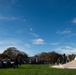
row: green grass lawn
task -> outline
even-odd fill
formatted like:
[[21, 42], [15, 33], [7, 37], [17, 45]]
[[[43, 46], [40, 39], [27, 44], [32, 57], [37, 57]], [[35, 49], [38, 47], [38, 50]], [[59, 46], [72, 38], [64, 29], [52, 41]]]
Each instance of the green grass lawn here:
[[72, 70], [74, 69], [70, 70], [72, 69], [58, 69], [50, 68], [50, 66], [48, 65], [23, 65], [17, 69], [9, 68], [11, 69], [0, 69], [0, 75], [76, 75], [76, 69]]

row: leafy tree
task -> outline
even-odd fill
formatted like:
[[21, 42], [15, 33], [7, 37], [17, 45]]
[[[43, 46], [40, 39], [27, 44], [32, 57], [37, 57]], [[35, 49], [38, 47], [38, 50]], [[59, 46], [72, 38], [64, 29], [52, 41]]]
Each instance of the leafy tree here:
[[8, 48], [2, 53], [7, 55], [11, 58], [16, 58], [17, 56], [21, 56], [23, 58], [27, 58], [28, 57], [27, 54], [18, 50], [16, 50], [18, 49], [14, 47], [10, 47]]
[[4, 59], [5, 58], [11, 58], [6, 54], [0, 54], [0, 58]]
[[27, 59], [28, 57], [28, 56], [25, 52], [25, 54], [18, 53], [20, 54], [17, 54], [18, 59], [19, 58], [22, 58]]
[[43, 52], [40, 54], [34, 56], [40, 59], [44, 59], [46, 63], [49, 62], [47, 63], [55, 64], [56, 63], [58, 58], [60, 58], [61, 59], [60, 62], [62, 62], [62, 57], [63, 56], [55, 52], [51, 52], [45, 53], [47, 52]]

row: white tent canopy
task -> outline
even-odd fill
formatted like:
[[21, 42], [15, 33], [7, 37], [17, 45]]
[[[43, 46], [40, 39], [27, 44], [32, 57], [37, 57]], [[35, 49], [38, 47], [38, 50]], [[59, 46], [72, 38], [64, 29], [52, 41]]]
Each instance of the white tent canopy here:
[[71, 69], [76, 69], [76, 56], [75, 59], [70, 62], [67, 63], [62, 65], [61, 64], [52, 66], [50, 67], [57, 68], [64, 68], [62, 69], [66, 68]]

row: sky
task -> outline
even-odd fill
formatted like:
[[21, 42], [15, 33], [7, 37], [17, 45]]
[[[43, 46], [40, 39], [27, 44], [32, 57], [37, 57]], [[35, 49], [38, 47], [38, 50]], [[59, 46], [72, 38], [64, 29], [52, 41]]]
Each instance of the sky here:
[[76, 0], [0, 0], [0, 53], [1, 53], [9, 47], [16, 47], [18, 50], [23, 51], [29, 55], [30, 56], [32, 56], [38, 54], [42, 52], [50, 52], [54, 51], [58, 53], [64, 54], [76, 54]]

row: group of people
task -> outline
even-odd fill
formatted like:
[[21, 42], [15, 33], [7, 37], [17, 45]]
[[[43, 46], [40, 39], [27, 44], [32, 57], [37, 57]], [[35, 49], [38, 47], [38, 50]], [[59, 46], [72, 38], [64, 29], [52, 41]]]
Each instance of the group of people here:
[[19, 67], [17, 66], [20, 65], [21, 67], [22, 61], [21, 57], [20, 59], [16, 57], [15, 59], [6, 59], [8, 58], [4, 59], [1, 59], [0, 62], [0, 68], [9, 68], [13, 67], [14, 69]]

